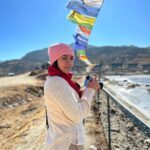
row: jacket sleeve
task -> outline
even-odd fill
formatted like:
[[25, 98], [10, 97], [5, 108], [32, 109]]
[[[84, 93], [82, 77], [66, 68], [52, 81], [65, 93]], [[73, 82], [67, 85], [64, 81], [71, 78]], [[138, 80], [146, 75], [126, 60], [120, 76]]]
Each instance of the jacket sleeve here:
[[51, 77], [52, 78], [46, 83], [44, 88], [45, 92], [44, 94], [48, 96], [48, 97], [52, 97], [53, 99], [57, 104], [63, 111], [68, 118], [74, 122], [77, 123], [81, 122], [83, 119], [84, 118], [87, 116], [90, 109], [91, 102], [96, 91], [90, 88], [86, 88], [80, 100], [76, 98], [74, 90], [63, 78], [59, 77]]

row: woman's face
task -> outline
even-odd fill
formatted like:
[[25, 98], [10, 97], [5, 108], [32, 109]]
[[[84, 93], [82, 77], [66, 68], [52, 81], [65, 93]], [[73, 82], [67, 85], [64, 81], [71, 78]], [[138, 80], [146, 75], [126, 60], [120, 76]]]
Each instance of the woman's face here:
[[59, 69], [63, 72], [67, 74], [70, 72], [73, 66], [74, 62], [74, 57], [71, 55], [64, 55], [60, 57], [57, 61]]

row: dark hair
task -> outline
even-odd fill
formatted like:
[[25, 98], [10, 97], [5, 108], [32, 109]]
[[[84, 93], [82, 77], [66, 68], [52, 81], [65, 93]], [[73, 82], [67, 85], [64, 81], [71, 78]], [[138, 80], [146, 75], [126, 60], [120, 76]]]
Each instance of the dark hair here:
[[60, 70], [58, 66], [58, 64], [57, 60], [51, 65], [54, 67], [59, 70]]

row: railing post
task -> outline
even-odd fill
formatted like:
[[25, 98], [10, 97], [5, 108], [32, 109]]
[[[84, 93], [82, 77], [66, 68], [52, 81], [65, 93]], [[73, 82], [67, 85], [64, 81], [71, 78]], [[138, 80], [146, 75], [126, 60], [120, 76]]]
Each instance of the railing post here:
[[[98, 79], [99, 84], [100, 82], [100, 78], [101, 72], [100, 67], [101, 61], [99, 62], [99, 66]], [[98, 93], [98, 101], [100, 97], [99, 94], [100, 96], [100, 91], [98, 91], [97, 95]]]
[[107, 94], [107, 112], [108, 126], [108, 140], [109, 146], [109, 150], [111, 150], [111, 127], [110, 114], [110, 107], [109, 94], [105, 93]]

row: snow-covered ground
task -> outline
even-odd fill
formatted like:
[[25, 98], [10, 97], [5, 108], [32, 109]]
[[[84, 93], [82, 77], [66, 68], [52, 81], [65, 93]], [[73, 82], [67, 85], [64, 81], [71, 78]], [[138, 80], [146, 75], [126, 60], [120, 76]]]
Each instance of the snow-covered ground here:
[[110, 79], [108, 80], [110, 81], [106, 82], [106, 88], [110, 88], [108, 89], [114, 92], [112, 93], [116, 93], [114, 94], [117, 95], [127, 103], [131, 106], [132, 106], [137, 109], [140, 113], [144, 115], [147, 120], [149, 120], [148, 122], [150, 122], [150, 79], [150, 75], [131, 75], [129, 76], [106, 76], [106, 79]]

